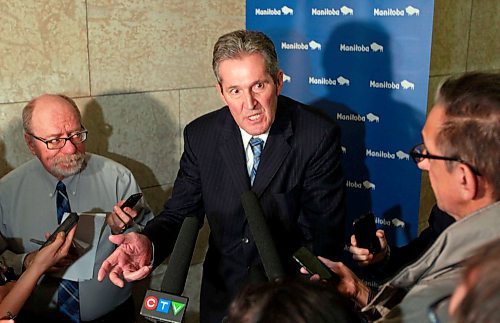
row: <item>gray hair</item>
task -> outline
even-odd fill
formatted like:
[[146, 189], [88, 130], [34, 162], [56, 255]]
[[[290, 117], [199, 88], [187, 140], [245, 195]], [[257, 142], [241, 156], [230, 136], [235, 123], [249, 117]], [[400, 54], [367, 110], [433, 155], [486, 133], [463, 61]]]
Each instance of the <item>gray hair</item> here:
[[257, 53], [262, 55], [265, 61], [266, 72], [271, 76], [276, 84], [278, 84], [278, 75], [279, 69], [277, 56], [274, 44], [271, 39], [262, 32], [242, 30], [238, 30], [226, 34], [220, 37], [214, 46], [212, 65], [214, 73], [218, 83], [222, 85], [222, 80], [219, 73], [219, 66], [222, 61], [230, 59], [235, 59], [240, 58], [246, 55]]
[[[436, 95], [435, 104], [441, 105], [444, 109], [446, 119], [437, 137], [437, 144], [446, 156], [460, 158], [475, 166], [477, 170], [492, 186], [495, 199], [500, 200], [500, 173], [497, 168], [500, 156], [500, 73], [481, 73], [475, 72], [461, 75], [457, 77], [448, 78], [439, 88]], [[452, 167], [450, 161], [448, 167]]]

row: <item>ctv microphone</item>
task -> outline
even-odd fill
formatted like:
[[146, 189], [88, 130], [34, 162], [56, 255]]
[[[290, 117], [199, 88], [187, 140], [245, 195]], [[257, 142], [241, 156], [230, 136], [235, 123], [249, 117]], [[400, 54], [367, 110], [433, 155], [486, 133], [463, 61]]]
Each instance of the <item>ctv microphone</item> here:
[[189, 268], [199, 230], [200, 222], [198, 216], [189, 216], [184, 219], [172, 252], [170, 258], [161, 286], [161, 291], [147, 290], [140, 313], [143, 316], [147, 319], [153, 321], [181, 323], [183, 319], [188, 302], [188, 298], [181, 295], [184, 289]]
[[269, 281], [274, 281], [284, 277], [283, 270], [277, 250], [271, 235], [259, 202], [254, 192], [250, 191], [247, 191], [242, 194], [241, 199], [243, 207], [245, 213], [256, 245]]

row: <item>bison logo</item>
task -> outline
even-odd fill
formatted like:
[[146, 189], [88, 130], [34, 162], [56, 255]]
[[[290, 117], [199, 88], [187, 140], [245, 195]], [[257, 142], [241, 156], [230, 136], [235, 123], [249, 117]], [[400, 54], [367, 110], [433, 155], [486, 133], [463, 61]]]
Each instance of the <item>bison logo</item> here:
[[401, 84], [403, 88], [403, 89], [407, 90], [409, 89], [414, 90], [415, 86], [414, 83], [411, 82], [407, 80], [403, 80], [401, 83]]
[[338, 81], [339, 85], [344, 86], [344, 85], [349, 86], [350, 84], [350, 83], [349, 79], [342, 77], [344, 76], [339, 76], [337, 79], [337, 83]]
[[375, 42], [374, 42], [370, 44], [370, 47], [373, 52], [383, 52], [384, 49], [383, 46]]
[[293, 9], [286, 6], [283, 6], [281, 9], [282, 13], [285, 15], [292, 15], [294, 14], [294, 10]]
[[341, 7], [340, 10], [343, 15], [353, 15], [353, 9], [348, 7], [344, 5], [344, 6]]
[[370, 112], [370, 113], [367, 114], [366, 117], [369, 121], [370, 122], [374, 122], [379, 123], [379, 116], [376, 115]]
[[409, 160], [409, 154], [407, 154], [404, 152], [400, 150], [396, 152], [396, 156], [397, 156], [399, 160]]
[[420, 12], [420, 10], [419, 9], [412, 6], [409, 6], [405, 8], [406, 13], [410, 16], [416, 15], [414, 16], [419, 16]]
[[362, 185], [363, 183], [363, 185], [366, 189], [375, 190], [375, 186], [376, 188], [375, 184], [374, 184], [367, 180], [363, 181]]

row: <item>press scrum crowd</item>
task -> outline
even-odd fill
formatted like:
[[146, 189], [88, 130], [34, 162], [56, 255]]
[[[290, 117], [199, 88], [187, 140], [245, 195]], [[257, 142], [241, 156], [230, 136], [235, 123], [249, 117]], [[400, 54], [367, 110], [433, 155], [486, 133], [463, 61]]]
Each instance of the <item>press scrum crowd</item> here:
[[[422, 131], [422, 143], [416, 143], [409, 153], [418, 168], [427, 172], [437, 203], [429, 217], [429, 226], [415, 240], [400, 248], [391, 246], [383, 230], [351, 237], [349, 249], [355, 264], [385, 282], [378, 289], [370, 288], [346, 265], [339, 261], [344, 245], [344, 181], [341, 168], [340, 128], [334, 122], [313, 108], [282, 95], [283, 79], [273, 42], [262, 32], [239, 30], [221, 36], [214, 46], [212, 64], [218, 93], [226, 106], [193, 120], [184, 128], [184, 147], [171, 196], [160, 213], [154, 217], [144, 199], [136, 205], [122, 206], [127, 197], [141, 191], [134, 176], [127, 168], [105, 157], [86, 152], [86, 140], [93, 137], [85, 127], [78, 107], [72, 99], [62, 94], [45, 94], [31, 100], [21, 112], [27, 149], [36, 157], [12, 171], [0, 180], [1, 322], [135, 322], [137, 313], [132, 296], [132, 282], [145, 278], [171, 254], [184, 220], [194, 217], [210, 225], [209, 245], [204, 262], [200, 296], [200, 322], [500, 322], [499, 276], [494, 269], [500, 266], [500, 176], [496, 168], [500, 159], [500, 74], [472, 72], [445, 79], [440, 86]], [[94, 268], [86, 268], [85, 279], [62, 274], [79, 259], [77, 230], [84, 230], [81, 223], [55, 235], [41, 247], [68, 213], [97, 212], [107, 212], [102, 227], [97, 229]], [[280, 273], [278, 279], [269, 279], [269, 268], [265, 261], [266, 243], [263, 248], [240, 197], [250, 190], [255, 197], [258, 211], [262, 213], [258, 230], [268, 234]], [[294, 253], [303, 246], [314, 256], [295, 255], [302, 265], [295, 263]], [[373, 241], [372, 247], [365, 246], [363, 240]]]

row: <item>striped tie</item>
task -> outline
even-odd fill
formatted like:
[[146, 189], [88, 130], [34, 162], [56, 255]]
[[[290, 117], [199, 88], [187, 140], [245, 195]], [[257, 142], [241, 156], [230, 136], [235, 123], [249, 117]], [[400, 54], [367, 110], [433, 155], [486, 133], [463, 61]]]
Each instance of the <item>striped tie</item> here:
[[254, 156], [253, 161], [253, 165], [250, 173], [250, 177], [251, 185], [253, 185], [257, 170], [260, 161], [260, 157], [262, 152], [263, 144], [264, 143], [262, 139], [253, 137], [254, 138], [251, 138], [249, 142]]
[[[79, 289], [78, 282], [62, 279], [58, 289], [58, 307], [59, 311], [69, 318], [73, 322], [80, 322], [79, 303]], [[56, 196], [57, 217], [58, 223], [61, 223], [63, 214], [71, 211], [68, 197], [66, 192], [66, 188], [63, 182], [59, 181], [56, 186], [56, 190], [57, 198]]]

